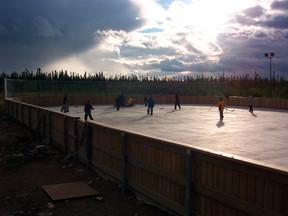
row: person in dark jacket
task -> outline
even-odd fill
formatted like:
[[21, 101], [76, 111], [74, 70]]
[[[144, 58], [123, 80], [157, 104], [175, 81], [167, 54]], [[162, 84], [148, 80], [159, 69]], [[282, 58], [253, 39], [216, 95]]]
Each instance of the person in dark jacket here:
[[121, 95], [118, 95], [115, 99], [115, 104], [117, 111], [119, 111], [121, 104]]
[[179, 109], [181, 109], [180, 103], [180, 99], [178, 93], [176, 93], [175, 96], [175, 109], [176, 109], [178, 105]]
[[61, 109], [61, 112], [65, 112], [63, 113], [69, 112], [69, 103], [68, 96], [66, 93], [63, 99], [63, 105]]
[[94, 109], [90, 103], [90, 101], [88, 100], [84, 107], [84, 114], [85, 112], [84, 118], [86, 122], [89, 115], [90, 120], [93, 120], [93, 118], [91, 114], [91, 110], [95, 110]]
[[249, 112], [252, 113], [253, 113], [253, 97], [251, 96], [249, 96]]
[[147, 102], [148, 100], [146, 96], [144, 96], [144, 102], [145, 106], [147, 106]]
[[154, 101], [151, 96], [150, 96], [147, 102], [148, 107], [147, 110], [147, 112], [148, 116], [150, 112], [152, 117], [153, 113], [153, 108], [155, 104]]

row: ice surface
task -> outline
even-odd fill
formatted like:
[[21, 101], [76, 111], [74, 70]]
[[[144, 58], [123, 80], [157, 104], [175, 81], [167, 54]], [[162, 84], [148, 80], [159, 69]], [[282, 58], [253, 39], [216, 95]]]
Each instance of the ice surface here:
[[[216, 152], [230, 155], [236, 158], [238, 157], [258, 161], [268, 166], [278, 166], [288, 170], [288, 111], [278, 110], [260, 109], [254, 108], [254, 114], [249, 113], [249, 108], [229, 107], [224, 113], [224, 121], [219, 120], [219, 113], [216, 106], [186, 105], [182, 105], [182, 110], [174, 109], [174, 105], [160, 105], [155, 105], [153, 116], [147, 114], [147, 108], [143, 105], [139, 105], [129, 108], [122, 108], [118, 111], [111, 105], [93, 106], [92, 115], [94, 119], [93, 121], [113, 127], [138, 133], [149, 136], [168, 140], [194, 147], [208, 149]], [[69, 115], [80, 116], [84, 120], [83, 105], [79, 106], [70, 106]], [[49, 108], [60, 112], [61, 106]]]

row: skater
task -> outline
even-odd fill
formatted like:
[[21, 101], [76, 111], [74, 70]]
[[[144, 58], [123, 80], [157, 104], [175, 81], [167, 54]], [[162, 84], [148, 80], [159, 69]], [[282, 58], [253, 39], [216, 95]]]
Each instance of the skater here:
[[221, 97], [218, 102], [218, 107], [220, 116], [220, 120], [223, 120], [224, 116], [223, 113], [225, 106], [225, 104], [223, 100], [222, 99]]
[[252, 113], [253, 113], [253, 97], [251, 96], [249, 96], [249, 112]]
[[129, 97], [128, 102], [126, 106], [127, 107], [133, 107], [135, 105], [135, 101], [133, 97]]
[[148, 101], [146, 96], [144, 96], [144, 103], [146, 107], [147, 105], [147, 101]]
[[117, 111], [119, 111], [121, 104], [121, 95], [117, 95], [119, 96], [115, 98], [115, 103]]
[[90, 120], [93, 120], [93, 118], [91, 114], [91, 110], [95, 110], [94, 109], [90, 103], [89, 99], [85, 105], [84, 110], [85, 115], [84, 116], [85, 121], [87, 121], [87, 117], [89, 116]]
[[122, 108], [124, 108], [126, 104], [126, 99], [123, 93], [120, 95], [120, 103]]
[[175, 109], [176, 109], [178, 105], [179, 109], [181, 109], [179, 96], [177, 92], [175, 95]]
[[151, 96], [150, 96], [147, 102], [148, 108], [147, 107], [147, 112], [148, 116], [150, 112], [151, 116], [153, 115], [153, 108], [155, 104], [154, 101]]
[[63, 104], [61, 110], [61, 112], [65, 112], [63, 113], [69, 112], [69, 103], [68, 96], [66, 93], [63, 99]]

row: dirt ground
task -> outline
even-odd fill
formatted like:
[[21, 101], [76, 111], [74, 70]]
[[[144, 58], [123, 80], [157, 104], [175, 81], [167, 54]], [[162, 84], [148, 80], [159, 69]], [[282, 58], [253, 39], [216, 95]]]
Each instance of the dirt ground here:
[[[146, 204], [142, 201], [138, 201], [133, 193], [128, 191], [123, 195], [117, 184], [101, 177], [93, 170], [88, 170], [86, 166], [80, 163], [76, 163], [71, 157], [65, 157], [63, 153], [47, 144], [48, 142], [44, 140], [35, 139], [32, 132], [18, 123], [14, 121], [1, 112], [0, 115], [0, 210], [0, 216], [24, 215], [31, 216], [37, 215], [42, 216], [50, 215], [57, 216], [86, 216], [90, 215], [97, 216], [168, 216], [168, 213], [152, 206]], [[99, 196], [71, 199], [54, 202], [42, 188], [43, 185], [66, 183], [76, 182], [77, 181], [82, 181], [88, 184], [101, 194]], [[35, 146], [44, 145], [46, 152], [40, 155], [35, 153]]]

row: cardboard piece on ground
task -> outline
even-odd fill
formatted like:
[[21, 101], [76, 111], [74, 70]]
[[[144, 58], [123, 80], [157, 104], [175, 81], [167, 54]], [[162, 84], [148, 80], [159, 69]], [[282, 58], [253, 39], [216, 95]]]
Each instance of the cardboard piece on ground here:
[[74, 182], [70, 183], [64, 183], [58, 184], [41, 186], [49, 196], [50, 196], [53, 201], [67, 199], [82, 197], [91, 196], [95, 196], [100, 195], [99, 193], [87, 184], [83, 182]]

